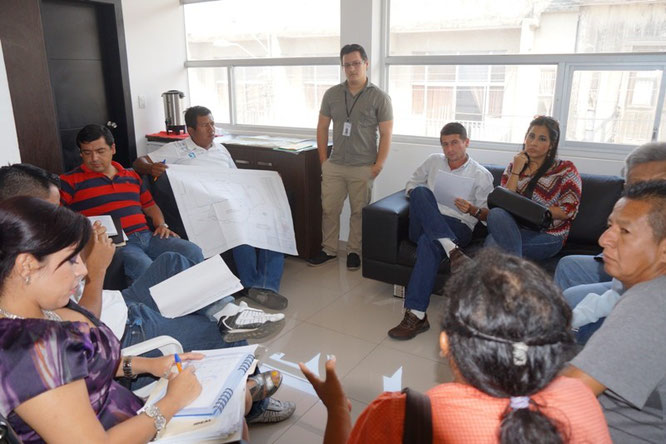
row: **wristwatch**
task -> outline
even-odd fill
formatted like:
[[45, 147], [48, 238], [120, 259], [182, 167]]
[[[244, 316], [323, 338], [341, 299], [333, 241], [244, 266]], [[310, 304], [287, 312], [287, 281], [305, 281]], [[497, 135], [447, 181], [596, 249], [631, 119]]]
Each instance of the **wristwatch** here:
[[476, 212], [473, 215], [474, 217], [478, 219], [480, 217], [482, 210], [482, 208], [480, 207], [478, 207]]
[[146, 415], [154, 420], [154, 425], [156, 429], [156, 434], [155, 436], [156, 438], [165, 427], [167, 422], [165, 417], [162, 414], [158, 406], [154, 404], [145, 407], [143, 411]]
[[123, 374], [125, 378], [132, 379], [136, 378], [136, 375], [133, 373], [132, 368], [132, 356], [126, 356], [122, 358], [122, 366]]
[[168, 229], [169, 229], [169, 227], [167, 223], [163, 223], [157, 226], [160, 227], [164, 227]]

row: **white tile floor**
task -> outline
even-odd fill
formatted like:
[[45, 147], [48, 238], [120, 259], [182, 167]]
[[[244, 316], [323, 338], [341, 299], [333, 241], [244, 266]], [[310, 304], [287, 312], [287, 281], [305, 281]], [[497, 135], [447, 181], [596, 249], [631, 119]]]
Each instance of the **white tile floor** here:
[[305, 444], [322, 442], [326, 419], [326, 410], [297, 367], [298, 361], [307, 363], [309, 368], [323, 375], [327, 355], [334, 354], [337, 358], [337, 370], [352, 405], [352, 420], [356, 419], [366, 405], [384, 390], [399, 390], [407, 386], [423, 391], [439, 383], [452, 380], [447, 363], [439, 357], [438, 339], [443, 296], [432, 295], [428, 314], [431, 329], [409, 341], [396, 341], [387, 337], [387, 331], [399, 323], [403, 316], [402, 300], [392, 296], [392, 286], [362, 277], [361, 270], [347, 271], [344, 257], [342, 253], [338, 259], [319, 267], [309, 267], [302, 259], [286, 258], [280, 293], [289, 298], [289, 305], [285, 313], [287, 318], [285, 327], [279, 334], [267, 340], [257, 342], [268, 348], [261, 362], [264, 368], [277, 368], [284, 373], [283, 383], [276, 395], [277, 399], [296, 402], [297, 408], [292, 418], [281, 423], [269, 425], [253, 425], [250, 429], [251, 443]]

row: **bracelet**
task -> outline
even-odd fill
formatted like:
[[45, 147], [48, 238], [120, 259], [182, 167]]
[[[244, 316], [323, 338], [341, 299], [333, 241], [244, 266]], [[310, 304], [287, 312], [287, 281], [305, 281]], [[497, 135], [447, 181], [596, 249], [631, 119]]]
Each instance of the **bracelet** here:
[[125, 356], [122, 360], [122, 366], [123, 374], [125, 378], [132, 379], [136, 378], [136, 375], [133, 373], [132, 368], [132, 356]]
[[164, 223], [159, 224], [158, 227], [158, 228], [160, 227], [164, 227], [168, 229], [169, 229], [169, 225], [168, 224], [164, 222]]
[[513, 175], [519, 176], [520, 174], [521, 173], [516, 173], [512, 171], [511, 170], [510, 174]]

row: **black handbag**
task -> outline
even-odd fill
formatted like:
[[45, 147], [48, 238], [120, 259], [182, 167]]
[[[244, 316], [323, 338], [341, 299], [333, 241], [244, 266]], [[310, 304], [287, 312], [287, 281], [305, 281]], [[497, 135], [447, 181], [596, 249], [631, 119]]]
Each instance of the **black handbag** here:
[[552, 214], [548, 208], [526, 197], [502, 187], [497, 186], [488, 196], [488, 208], [500, 207], [510, 213], [517, 221], [522, 226], [539, 231], [550, 227], [553, 221]]

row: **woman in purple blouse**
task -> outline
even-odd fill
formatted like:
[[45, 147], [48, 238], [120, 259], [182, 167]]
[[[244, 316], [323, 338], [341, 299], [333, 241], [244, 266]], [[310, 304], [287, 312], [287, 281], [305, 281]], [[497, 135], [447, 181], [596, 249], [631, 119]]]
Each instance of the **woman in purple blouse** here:
[[[5, 416], [24, 443], [43, 442], [103, 442], [144, 443], [149, 441], [175, 413], [194, 400], [202, 389], [191, 367], [170, 379], [166, 396], [141, 414], [136, 414], [143, 404], [140, 399], [115, 381], [115, 377], [146, 373], [159, 377], [165, 374], [174, 363], [172, 355], [156, 358], [121, 358], [119, 343], [111, 331], [90, 313], [69, 301], [87, 271], [79, 254], [90, 235], [91, 226], [85, 217], [34, 198], [18, 197], [0, 202], [0, 413]], [[183, 358], [197, 359], [194, 354], [184, 354]]]

